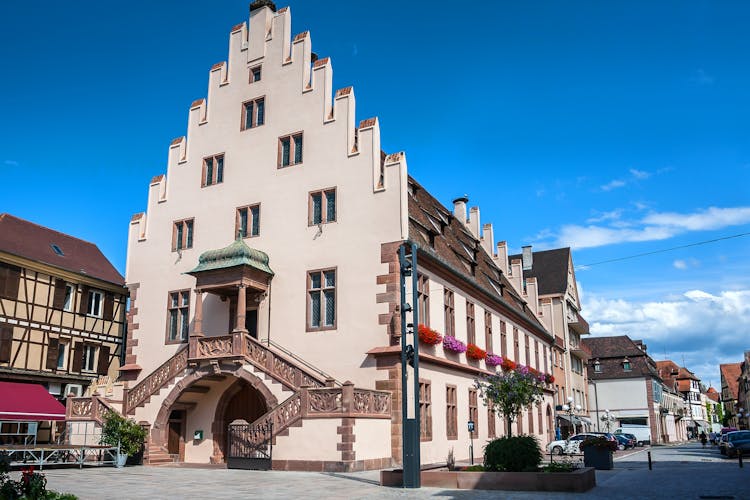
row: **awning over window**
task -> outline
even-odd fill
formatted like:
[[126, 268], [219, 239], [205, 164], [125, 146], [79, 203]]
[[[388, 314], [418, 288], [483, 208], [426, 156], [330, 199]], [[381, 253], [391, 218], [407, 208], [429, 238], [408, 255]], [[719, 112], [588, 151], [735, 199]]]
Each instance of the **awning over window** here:
[[0, 420], [42, 421], [57, 420], [65, 420], [65, 407], [58, 401], [41, 385], [9, 382], [0, 382]]

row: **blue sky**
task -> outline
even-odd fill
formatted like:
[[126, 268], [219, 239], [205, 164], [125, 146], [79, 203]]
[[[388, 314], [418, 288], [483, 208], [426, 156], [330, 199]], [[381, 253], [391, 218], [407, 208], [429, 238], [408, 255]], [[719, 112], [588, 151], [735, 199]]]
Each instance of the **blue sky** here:
[[[750, 69], [749, 4], [745, 2], [430, 2], [339, 2], [320, 0], [292, 2], [293, 31], [311, 30], [314, 51], [333, 60], [335, 88], [355, 85], [359, 118], [380, 117], [383, 146], [387, 152], [406, 151], [411, 173], [446, 205], [462, 193], [481, 208], [482, 222], [494, 222], [496, 238], [507, 240], [514, 251], [527, 243], [538, 249], [572, 245], [587, 318], [596, 334], [623, 334], [645, 338], [657, 360], [666, 354], [718, 384], [717, 362], [739, 361], [750, 337], [750, 236], [585, 268], [581, 265], [750, 232]], [[97, 243], [123, 272], [129, 217], [145, 208], [148, 180], [165, 170], [169, 140], [185, 133], [189, 103], [206, 95], [209, 67], [226, 58], [229, 29], [247, 18], [247, 1], [79, 2], [8, 1], [0, 4], [0, 56], [2, 60], [0, 142], [0, 209]]]

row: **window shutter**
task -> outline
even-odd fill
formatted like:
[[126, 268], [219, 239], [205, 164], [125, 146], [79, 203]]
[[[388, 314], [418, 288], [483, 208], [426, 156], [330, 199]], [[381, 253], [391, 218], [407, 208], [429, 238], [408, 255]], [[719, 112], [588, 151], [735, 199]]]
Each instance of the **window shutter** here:
[[84, 285], [81, 290], [79, 307], [78, 311], [80, 315], [86, 315], [88, 310], [89, 294], [89, 288]]
[[6, 327], [0, 327], [0, 362], [8, 362], [11, 360], [11, 356], [13, 333], [13, 328], [5, 326]]
[[114, 317], [114, 294], [107, 292], [105, 295], [103, 316], [104, 320], [112, 321]]
[[66, 284], [64, 280], [60, 279], [56, 279], [55, 281], [53, 301], [53, 308], [58, 309], [63, 309], [65, 300]]
[[99, 347], [99, 351], [97, 371], [100, 375], [106, 375], [108, 372], [110, 361], [109, 363], [110, 347], [103, 345]]
[[59, 339], [55, 338], [50, 338], [48, 347], [47, 351], [46, 364], [47, 369], [55, 370], [57, 367], [57, 362], [59, 347]]
[[79, 342], [74, 344], [73, 354], [72, 371], [80, 373], [82, 369], [82, 365], [83, 351], [84, 344]]
[[21, 268], [7, 264], [0, 264], [0, 296], [12, 299], [17, 299], [18, 295], [20, 279]]

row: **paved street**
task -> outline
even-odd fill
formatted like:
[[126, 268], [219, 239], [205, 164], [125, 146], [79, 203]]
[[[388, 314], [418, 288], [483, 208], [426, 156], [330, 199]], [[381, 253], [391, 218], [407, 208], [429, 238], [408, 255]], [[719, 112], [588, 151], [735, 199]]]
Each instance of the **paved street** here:
[[[50, 470], [46, 472], [50, 489], [78, 494], [82, 500], [97, 499], [155, 499], [200, 498], [232, 499], [243, 498], [336, 498], [379, 499], [394, 498], [438, 498], [473, 499], [498, 498], [498, 492], [424, 488], [419, 491], [384, 488], [377, 485], [378, 472], [335, 474], [285, 472], [262, 472], [216, 469], [199, 469], [179, 467], [131, 467], [122, 470], [108, 469], [89, 469], [82, 471], [71, 469]], [[597, 487], [587, 494], [535, 493], [503, 492], [501, 496], [509, 499], [578, 497], [616, 499], [684, 499], [719, 498], [750, 499], [750, 461], [740, 470], [736, 460], [723, 459], [715, 448], [701, 449], [700, 445], [693, 443], [676, 447], [652, 448], [653, 470], [648, 471], [646, 450], [616, 459], [614, 471], [597, 471]]]

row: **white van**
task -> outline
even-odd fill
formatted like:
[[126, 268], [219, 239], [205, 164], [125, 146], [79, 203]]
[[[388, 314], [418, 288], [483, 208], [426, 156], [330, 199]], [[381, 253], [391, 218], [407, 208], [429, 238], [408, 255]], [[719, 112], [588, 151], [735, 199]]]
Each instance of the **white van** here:
[[651, 440], [650, 427], [646, 425], [624, 424], [622, 426], [614, 430], [614, 434], [633, 434], [636, 438], [637, 442], [637, 446], [642, 446], [645, 444], [651, 444]]

